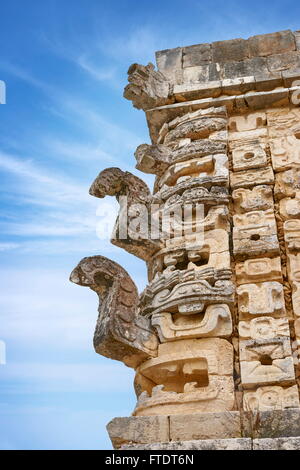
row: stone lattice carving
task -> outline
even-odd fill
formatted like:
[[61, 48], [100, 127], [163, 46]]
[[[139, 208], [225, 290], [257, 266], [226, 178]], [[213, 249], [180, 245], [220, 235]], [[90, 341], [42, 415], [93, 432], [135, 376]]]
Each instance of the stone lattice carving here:
[[[189, 417], [179, 415], [217, 414], [223, 422], [235, 414], [241, 429], [239, 411], [271, 413], [290, 408], [299, 408], [300, 308], [300, 111], [293, 101], [294, 81], [300, 73], [293, 67], [300, 63], [299, 34], [287, 31], [271, 35], [254, 37], [247, 40], [236, 40], [161, 51], [157, 54], [158, 72], [151, 63], [146, 66], [134, 64], [130, 67], [124, 95], [136, 108], [145, 110], [151, 138], [150, 143], [138, 146], [134, 155], [137, 170], [156, 176], [153, 191], [137, 176], [117, 168], [109, 168], [102, 171], [91, 186], [90, 194], [96, 197], [116, 196], [120, 207], [111, 242], [146, 261], [148, 273], [148, 283], [140, 295], [127, 272], [114, 262], [100, 256], [84, 258], [71, 274], [72, 282], [90, 287], [100, 296], [99, 315], [94, 340], [96, 352], [134, 368], [137, 401], [131, 423], [149, 423], [153, 443], [159, 422], [167, 438], [172, 440], [173, 418], [178, 418], [183, 437], [189, 426]], [[129, 441], [124, 430], [117, 446]], [[139, 435], [139, 424], [132, 425], [131, 434]], [[214, 435], [210, 428], [206, 434]]]

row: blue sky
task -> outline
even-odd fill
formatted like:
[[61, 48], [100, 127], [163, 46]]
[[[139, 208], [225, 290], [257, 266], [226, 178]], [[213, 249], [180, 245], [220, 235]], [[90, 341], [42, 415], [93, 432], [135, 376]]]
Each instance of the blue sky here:
[[[67, 0], [4, 0], [1, 5], [1, 44], [0, 77], [7, 85], [7, 105], [0, 105], [0, 169], [1, 183], [0, 256], [1, 262], [0, 339], [7, 343], [7, 364], [0, 367], [0, 449], [111, 449], [104, 425], [113, 417], [130, 415], [135, 405], [131, 370], [116, 362], [100, 357], [93, 351], [92, 340], [97, 314], [97, 299], [93, 292], [68, 283], [69, 273], [82, 257], [94, 254], [102, 254], [116, 260], [126, 268], [141, 290], [146, 283], [146, 269], [143, 262], [109, 244], [109, 240], [98, 237], [102, 215], [107, 211], [113, 213], [116, 206], [114, 200], [102, 201], [88, 196], [88, 188], [100, 170], [110, 166], [117, 166], [141, 176], [134, 166], [133, 152], [138, 145], [149, 141], [144, 115], [135, 109], [122, 96], [129, 65], [134, 62], [144, 63], [154, 62], [154, 50], [254, 35], [285, 29], [300, 30], [300, 4], [296, 1], [199, 1]], [[151, 176], [144, 179], [152, 185]]]

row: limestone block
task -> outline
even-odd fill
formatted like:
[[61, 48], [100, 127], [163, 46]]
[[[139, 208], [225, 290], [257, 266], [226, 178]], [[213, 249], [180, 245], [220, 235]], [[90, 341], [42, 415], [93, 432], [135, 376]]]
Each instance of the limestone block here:
[[287, 270], [288, 278], [290, 282], [300, 282], [300, 253], [288, 253], [287, 256]]
[[240, 340], [248, 339], [255, 340], [269, 340], [277, 336], [290, 338], [290, 332], [288, 319], [283, 318], [277, 319], [270, 317], [259, 317], [253, 319], [249, 321], [240, 321], [238, 327], [239, 334], [240, 336]]
[[233, 216], [234, 229], [233, 230], [233, 238], [248, 238], [248, 233], [244, 233], [244, 231], [247, 232], [247, 229], [255, 229], [255, 227], [264, 229], [266, 234], [272, 234], [276, 233], [276, 222], [273, 210], [269, 209], [264, 211], [254, 211], [248, 212], [244, 214], [238, 214]]
[[275, 386], [270, 386], [260, 387], [253, 391], [245, 391], [243, 395], [243, 409], [246, 411], [268, 411], [285, 409], [292, 408], [299, 408], [299, 396], [297, 384], [287, 388], [273, 385]]
[[283, 437], [281, 438], [275, 438], [253, 439], [253, 450], [258, 451], [262, 450], [265, 451], [278, 450], [282, 451], [286, 450], [291, 451], [300, 451], [300, 437]]
[[296, 338], [297, 343], [298, 341], [298, 347], [300, 344], [300, 318], [297, 318], [294, 323], [295, 332]]
[[207, 64], [212, 61], [211, 44], [199, 44], [183, 48], [183, 68], [189, 67], [193, 67], [201, 65]]
[[236, 172], [230, 172], [230, 184], [232, 189], [243, 188], [250, 188], [256, 185], [274, 184], [274, 176], [273, 171], [271, 167], [267, 167], [262, 169], [255, 169], [247, 170]]
[[235, 412], [220, 413], [197, 413], [189, 415], [182, 415], [184, 416], [176, 415], [170, 417], [170, 441], [182, 440], [213, 439], [218, 439], [239, 438], [241, 435], [240, 421], [239, 412]]
[[262, 228], [258, 227], [252, 229], [235, 231], [235, 237], [233, 241], [233, 249], [234, 255], [236, 260], [241, 261], [247, 258], [253, 258], [260, 257], [264, 255], [273, 256], [279, 256], [279, 246], [278, 239], [276, 234], [267, 234], [266, 228]]
[[217, 63], [241, 61], [249, 57], [249, 48], [248, 41], [243, 39], [237, 39], [222, 41], [213, 42], [211, 46], [212, 48], [212, 61]]
[[300, 31], [296, 31], [295, 30], [294, 35], [296, 42], [296, 46], [297, 50], [300, 50]]
[[266, 366], [259, 361], [243, 361], [240, 363], [241, 377], [241, 383], [244, 388], [252, 388], [258, 385], [270, 385], [274, 384], [287, 385], [293, 385], [295, 382], [295, 378], [293, 358], [291, 356], [283, 359], [276, 359]]
[[[267, 111], [267, 117], [268, 133], [270, 138], [275, 138], [275, 139], [283, 137], [292, 136], [297, 140], [299, 137], [299, 130], [300, 110], [297, 108], [288, 109], [290, 108], [281, 108]], [[290, 141], [294, 144], [294, 138]]]
[[110, 438], [115, 449], [119, 449], [123, 445], [129, 444], [133, 445], [146, 443], [165, 442], [169, 440], [169, 422], [167, 416], [151, 416], [147, 417], [118, 417], [109, 422], [107, 426], [107, 430]]
[[283, 226], [284, 230], [284, 238], [286, 246], [287, 252], [290, 253], [296, 254], [296, 253], [300, 252], [300, 220], [296, 219], [292, 219], [284, 222]]
[[265, 167], [267, 164], [267, 156], [263, 146], [258, 143], [250, 146], [246, 145], [233, 149], [232, 152], [233, 167], [234, 171], [245, 170], [255, 168]]
[[207, 83], [209, 80], [209, 74], [210, 66], [209, 64], [206, 64], [198, 66], [185, 67], [183, 70], [183, 84], [200, 83], [202, 82]]
[[145, 376], [155, 384], [164, 386], [165, 391], [172, 391], [183, 392], [184, 385], [194, 381], [198, 381], [201, 388], [201, 380], [206, 383], [208, 376], [212, 375], [231, 376], [233, 371], [233, 350], [232, 346], [227, 340], [216, 338], [205, 338], [203, 339], [187, 339], [160, 344], [159, 347], [158, 357], [144, 362], [138, 369], [138, 373]]
[[170, 166], [161, 178], [156, 183], [158, 188], [162, 188], [164, 185], [173, 186], [183, 181], [187, 181], [192, 178], [209, 177], [216, 178], [220, 183], [223, 179], [225, 185], [229, 178], [228, 167], [228, 159], [227, 155], [221, 155], [215, 155], [198, 158], [187, 161], [176, 163]]
[[180, 74], [182, 66], [182, 48], [178, 47], [178, 48], [164, 50], [156, 52], [156, 61], [158, 69], [171, 83], [181, 83], [181, 74]]
[[300, 282], [296, 282], [292, 281], [292, 298], [293, 310], [294, 314], [296, 317], [300, 317]]
[[189, 413], [200, 411], [221, 411], [232, 410], [234, 406], [234, 384], [232, 376], [233, 370], [233, 347], [228, 341], [217, 338], [194, 339], [167, 342], [160, 345], [157, 361], [145, 361], [137, 370], [135, 381], [136, 390], [138, 391], [139, 399], [134, 414], [139, 415], [147, 415]]
[[300, 435], [300, 412], [299, 407], [295, 408], [285, 409], [280, 410], [264, 411], [260, 412], [258, 417], [254, 412], [244, 412], [242, 417], [243, 436], [247, 437], [257, 438], [262, 441], [266, 438], [272, 438], [272, 440], [279, 437], [292, 437]]
[[242, 285], [237, 288], [238, 302], [239, 314], [240, 320], [249, 320], [256, 316], [263, 315], [263, 316], [270, 315], [276, 318], [285, 317], [286, 314], [283, 290], [283, 286], [277, 282], [265, 282], [257, 284], [246, 284]]
[[276, 54], [272, 55], [267, 58], [267, 63], [268, 69], [272, 72], [278, 72], [283, 71], [287, 69], [294, 69], [299, 67], [300, 65], [300, 56], [299, 52], [295, 51], [292, 51], [287, 53], [281, 54]]
[[183, 392], [166, 391], [163, 385], [158, 385], [152, 388], [151, 395], [146, 390], [140, 394], [136, 407], [133, 414], [137, 416], [168, 415], [171, 416], [181, 414], [221, 412], [231, 411], [234, 407], [235, 400], [234, 393], [234, 383], [232, 377], [225, 377], [211, 375], [207, 386], [200, 387], [194, 382], [185, 384]]
[[290, 339], [289, 337], [284, 336], [282, 337], [276, 337], [265, 339], [252, 339], [246, 340], [240, 339], [239, 344], [239, 353], [240, 361], [254, 361], [271, 362], [276, 359], [282, 359], [286, 357], [291, 356], [292, 352], [291, 350]]
[[295, 50], [295, 41], [293, 33], [289, 30], [268, 34], [254, 36], [248, 39], [249, 45], [250, 54], [252, 57], [261, 56], [269, 56], [275, 54], [290, 52]]
[[173, 341], [177, 339], [211, 337], [229, 337], [232, 333], [232, 321], [230, 309], [226, 304], [216, 304], [207, 306], [204, 314], [184, 315], [179, 314], [173, 315], [170, 313], [164, 313], [154, 314], [151, 319], [151, 323], [157, 331], [160, 341], [160, 342]]
[[277, 281], [282, 282], [282, 278], [281, 261], [279, 256], [274, 258], [266, 258], [250, 259], [243, 262], [237, 262], [235, 268], [236, 272], [237, 285], [252, 283], [267, 281]]
[[234, 190], [232, 194], [234, 205], [235, 213], [240, 214], [257, 210], [263, 210], [263, 211], [271, 209], [273, 210], [274, 205], [273, 198], [272, 187], [265, 185], [259, 185], [251, 189], [246, 189], [242, 188]]
[[[284, 171], [289, 169], [293, 167], [300, 167], [300, 131], [295, 135], [299, 136], [291, 135], [270, 139], [270, 145], [273, 169], [276, 171]], [[299, 121], [300, 123], [300, 116]]]
[[281, 172], [276, 174], [275, 185], [274, 190], [275, 198], [280, 199], [287, 197], [295, 197], [296, 193], [300, 190], [300, 170], [296, 168], [292, 168], [292, 169]]
[[[237, 131], [231, 130], [228, 135], [230, 149], [243, 143], [255, 142], [267, 142], [268, 134], [267, 127], [258, 127], [251, 130]], [[233, 130], [235, 129], [235, 121], [231, 125]], [[251, 95], [250, 91], [247, 96]], [[257, 93], [258, 97], [260, 95]], [[238, 100], [238, 97], [235, 98]]]
[[284, 220], [291, 219], [299, 219], [300, 217], [300, 191], [296, 191], [295, 197], [293, 198], [284, 198], [280, 200], [279, 205], [280, 214]]
[[261, 111], [256, 112], [243, 115], [233, 116], [229, 118], [229, 130], [232, 132], [240, 132], [254, 130], [261, 127], [265, 127], [267, 120], [266, 113]]
[[232, 439], [207, 439], [203, 440], [177, 441], [162, 443], [139, 445], [130, 445], [122, 446], [121, 450], [189, 450], [252, 450], [252, 442], [250, 438], [234, 438]]
[[[235, 62], [237, 61], [231, 62], [226, 62], [223, 66], [223, 72], [222, 76], [226, 79], [234, 79], [237, 77], [243, 77], [247, 78], [250, 76], [256, 76], [257, 73], [264, 73], [264, 74], [268, 73], [267, 63], [267, 59], [262, 57], [252, 57], [254, 58], [247, 59], [243, 61]], [[238, 94], [242, 92], [240, 89]], [[252, 90], [254, 87], [252, 85]]]

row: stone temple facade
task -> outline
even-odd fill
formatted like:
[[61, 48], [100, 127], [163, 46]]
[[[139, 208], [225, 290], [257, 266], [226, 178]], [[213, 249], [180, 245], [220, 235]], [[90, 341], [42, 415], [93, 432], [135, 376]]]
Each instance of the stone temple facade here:
[[129, 69], [124, 96], [145, 112], [152, 144], [140, 144], [135, 153], [137, 170], [155, 175], [154, 191], [150, 190], [141, 178], [117, 168], [107, 168], [100, 173], [90, 188], [90, 194], [96, 197], [115, 196], [121, 205], [111, 242], [145, 261], [148, 268], [149, 283], [142, 294], [138, 293], [135, 283], [120, 265], [102, 256], [84, 258], [71, 274], [71, 281], [89, 287], [99, 295], [100, 305], [94, 340], [95, 351], [135, 369], [136, 406], [131, 417], [115, 418], [107, 426], [114, 448], [130, 449], [300, 449], [299, 361], [300, 327], [300, 33], [289, 30], [265, 35], [160, 51], [156, 53], [157, 66], [133, 64]]

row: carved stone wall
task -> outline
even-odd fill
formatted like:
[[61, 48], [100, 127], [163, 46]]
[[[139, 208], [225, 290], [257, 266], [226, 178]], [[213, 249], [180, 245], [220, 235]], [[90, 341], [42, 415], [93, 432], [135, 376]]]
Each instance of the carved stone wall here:
[[[120, 209], [111, 242], [147, 262], [149, 283], [140, 295], [128, 273], [116, 263], [101, 256], [84, 258], [71, 274], [71, 282], [90, 287], [100, 298], [99, 315], [94, 338], [95, 349], [99, 354], [122, 361], [136, 371], [134, 386], [138, 400], [132, 418], [121, 418], [108, 427], [113, 443], [118, 448], [129, 443], [146, 444], [173, 441], [244, 438], [268, 437], [266, 429], [279, 412], [283, 423], [291, 410], [299, 424], [293, 436], [300, 435], [299, 372], [300, 318], [300, 59], [299, 32], [285, 31], [268, 35], [157, 52], [158, 72], [151, 63], [145, 66], [134, 64], [129, 70], [129, 83], [124, 94], [136, 107], [145, 110], [152, 143], [139, 145], [135, 153], [137, 170], [156, 175], [153, 193], [137, 176], [116, 168], [104, 169], [91, 186], [90, 194], [96, 197], [116, 196]], [[259, 413], [266, 414], [260, 429], [253, 430], [253, 420]], [[271, 437], [288, 437], [287, 426], [279, 422], [280, 434]], [[181, 432], [169, 438], [179, 421]], [[196, 431], [202, 422], [202, 434]]]

